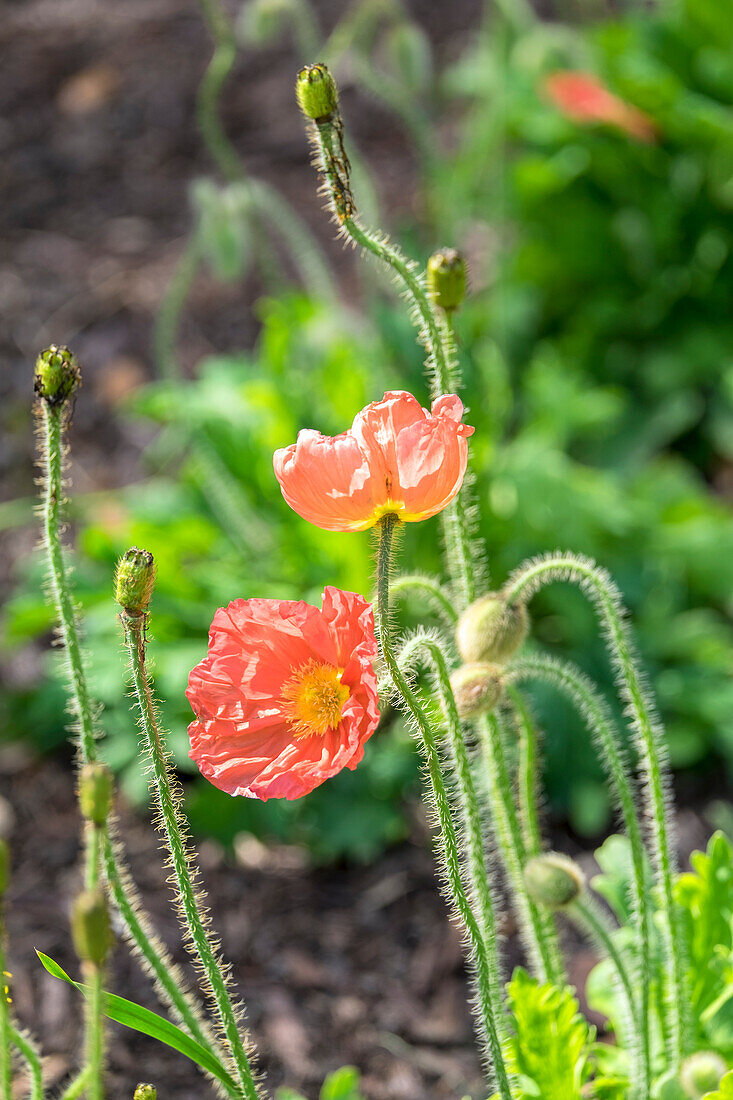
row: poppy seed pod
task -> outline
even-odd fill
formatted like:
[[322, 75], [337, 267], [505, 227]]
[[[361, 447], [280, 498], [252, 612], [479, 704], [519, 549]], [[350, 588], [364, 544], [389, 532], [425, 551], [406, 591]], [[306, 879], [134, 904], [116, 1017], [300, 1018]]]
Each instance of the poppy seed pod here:
[[11, 864], [10, 849], [6, 840], [0, 837], [0, 899], [5, 893], [9, 885]]
[[432, 254], [427, 263], [427, 281], [429, 293], [436, 305], [448, 312], [455, 310], [463, 303], [466, 290], [466, 264], [462, 255], [456, 249], [443, 249]]
[[338, 94], [335, 82], [325, 64], [306, 65], [298, 74], [296, 82], [296, 96], [302, 111], [307, 117], [316, 121], [328, 118], [338, 110]]
[[476, 662], [461, 666], [451, 675], [450, 680], [459, 716], [465, 719], [477, 717], [492, 711], [501, 697], [502, 685], [500, 669], [490, 664]]
[[157, 1100], [157, 1090], [155, 1086], [149, 1083], [139, 1083], [135, 1090], [133, 1100]]
[[81, 892], [74, 900], [71, 917], [72, 938], [76, 952], [81, 961], [90, 963], [98, 967], [102, 966], [113, 943], [110, 919], [105, 897], [101, 890], [95, 889]]
[[80, 776], [79, 795], [81, 813], [86, 820], [91, 821], [96, 827], [103, 827], [108, 816], [111, 806], [113, 787], [113, 777], [111, 771], [105, 764], [91, 763], [83, 766]]
[[693, 1100], [701, 1100], [708, 1093], [717, 1089], [723, 1076], [727, 1071], [727, 1065], [723, 1058], [714, 1051], [699, 1051], [688, 1057], [682, 1065], [679, 1081], [684, 1093]]
[[35, 367], [34, 387], [35, 393], [50, 405], [58, 405], [66, 401], [81, 382], [81, 371], [73, 354], [67, 347], [52, 345], [38, 355]]
[[585, 877], [579, 866], [571, 859], [559, 853], [549, 852], [529, 860], [524, 869], [524, 877], [526, 888], [532, 900], [551, 909], [560, 909], [570, 904], [579, 897], [585, 887]]
[[486, 661], [505, 663], [523, 643], [529, 630], [529, 617], [524, 604], [509, 604], [499, 593], [490, 593], [471, 604], [460, 617], [456, 631], [456, 644], [463, 660], [467, 662]]
[[118, 562], [115, 578], [115, 599], [127, 611], [138, 616], [148, 610], [155, 580], [155, 566], [152, 553], [132, 546]]

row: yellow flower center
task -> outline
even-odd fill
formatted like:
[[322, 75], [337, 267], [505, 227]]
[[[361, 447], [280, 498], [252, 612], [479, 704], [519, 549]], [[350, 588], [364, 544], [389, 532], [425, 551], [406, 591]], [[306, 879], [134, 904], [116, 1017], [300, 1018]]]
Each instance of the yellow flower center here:
[[340, 682], [342, 671], [331, 665], [312, 660], [300, 668], [283, 686], [282, 693], [284, 715], [293, 727], [294, 737], [299, 738], [324, 734], [337, 727], [341, 719], [343, 708], [349, 696], [349, 688]]

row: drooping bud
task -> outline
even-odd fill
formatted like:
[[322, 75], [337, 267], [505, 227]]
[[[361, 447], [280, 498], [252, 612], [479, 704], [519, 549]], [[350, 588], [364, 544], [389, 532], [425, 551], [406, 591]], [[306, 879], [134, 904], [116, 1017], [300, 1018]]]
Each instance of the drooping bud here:
[[509, 604], [499, 593], [490, 593], [471, 604], [460, 617], [456, 631], [456, 644], [463, 660], [468, 662], [483, 661], [506, 662], [522, 644], [529, 630], [529, 617], [524, 604]]
[[148, 610], [155, 582], [155, 567], [153, 555], [148, 551], [132, 546], [118, 562], [115, 579], [115, 599], [127, 611], [135, 615], [142, 614]]
[[133, 1100], [157, 1100], [157, 1090], [155, 1086], [149, 1083], [139, 1083], [135, 1090]]
[[338, 94], [336, 85], [334, 80], [325, 64], [321, 63], [313, 65], [308, 65], [301, 69], [296, 79], [296, 96], [301, 109], [306, 116], [316, 121], [328, 118], [338, 111]]
[[6, 840], [0, 837], [0, 898], [2, 898], [7, 891], [10, 881], [11, 861], [9, 845]]
[[452, 673], [450, 680], [459, 716], [466, 719], [480, 716], [493, 710], [500, 698], [502, 689], [501, 670], [490, 664], [477, 662], [463, 665]]
[[714, 1051], [701, 1051], [693, 1054], [684, 1061], [680, 1074], [680, 1084], [685, 1094], [693, 1100], [702, 1100], [705, 1094], [716, 1090], [727, 1070], [727, 1065], [723, 1058]]
[[585, 876], [576, 862], [560, 853], [549, 852], [529, 860], [524, 869], [524, 877], [526, 888], [532, 900], [551, 909], [559, 909], [568, 905], [579, 897], [585, 887]]
[[72, 938], [77, 955], [84, 962], [88, 962], [98, 967], [103, 964], [113, 943], [110, 919], [105, 897], [101, 890], [96, 889], [81, 892], [75, 899], [72, 907], [71, 924]]
[[34, 392], [51, 406], [61, 404], [69, 398], [77, 386], [81, 384], [81, 371], [73, 354], [67, 347], [52, 345], [38, 355], [35, 367]]
[[466, 290], [466, 266], [465, 259], [457, 250], [449, 248], [437, 251], [429, 258], [427, 266], [427, 280], [428, 290], [433, 300], [439, 307], [448, 312], [455, 310], [463, 303]]
[[106, 765], [98, 763], [88, 763], [82, 768], [80, 776], [79, 796], [81, 812], [85, 819], [92, 822], [96, 827], [102, 827], [105, 823], [109, 814], [111, 806], [113, 789], [113, 776], [111, 771]]

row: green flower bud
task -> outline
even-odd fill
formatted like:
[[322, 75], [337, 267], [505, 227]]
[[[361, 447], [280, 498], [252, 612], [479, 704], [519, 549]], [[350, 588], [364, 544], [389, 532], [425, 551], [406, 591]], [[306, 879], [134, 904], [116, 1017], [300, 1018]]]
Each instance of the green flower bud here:
[[102, 827], [105, 823], [110, 811], [113, 791], [113, 774], [106, 765], [98, 763], [88, 763], [82, 768], [80, 776], [79, 796], [81, 812], [85, 819], [92, 822], [95, 826]]
[[157, 1100], [157, 1090], [155, 1086], [149, 1083], [139, 1083], [135, 1090], [133, 1100]]
[[152, 553], [132, 546], [118, 562], [115, 579], [115, 600], [126, 610], [138, 616], [148, 610], [155, 582], [155, 566]]
[[9, 886], [11, 866], [10, 848], [6, 840], [0, 837], [0, 899], [4, 896]]
[[296, 96], [302, 111], [307, 117], [317, 121], [328, 118], [338, 111], [338, 94], [335, 82], [326, 65], [320, 63], [313, 65], [308, 65], [301, 69], [296, 80]]
[[74, 900], [71, 917], [72, 938], [77, 955], [84, 962], [88, 962], [98, 967], [103, 964], [113, 943], [109, 913], [104, 895], [99, 889], [81, 892]]
[[36, 362], [34, 384], [35, 393], [50, 405], [57, 405], [66, 401], [81, 382], [81, 372], [75, 357], [68, 348], [52, 345], [40, 354]]
[[502, 689], [501, 670], [495, 666], [485, 663], [473, 663], [460, 666], [449, 678], [460, 718], [471, 718], [488, 713], [493, 710], [500, 698]]
[[552, 909], [559, 909], [568, 905], [579, 897], [585, 887], [585, 877], [579, 866], [571, 859], [559, 853], [549, 852], [529, 860], [524, 869], [524, 879], [529, 896], [537, 903]]
[[443, 249], [432, 254], [427, 263], [427, 280], [428, 290], [434, 302], [442, 309], [449, 312], [459, 307], [464, 299], [466, 291], [466, 261], [456, 249]]
[[485, 661], [506, 662], [522, 644], [529, 630], [529, 617], [524, 604], [508, 604], [500, 594], [490, 593], [470, 605], [460, 617], [456, 631], [456, 643], [461, 656], [466, 662]]
[[713, 1051], [701, 1051], [693, 1054], [684, 1061], [680, 1074], [680, 1084], [685, 1094], [693, 1100], [701, 1100], [704, 1095], [717, 1089], [728, 1068], [723, 1058]]

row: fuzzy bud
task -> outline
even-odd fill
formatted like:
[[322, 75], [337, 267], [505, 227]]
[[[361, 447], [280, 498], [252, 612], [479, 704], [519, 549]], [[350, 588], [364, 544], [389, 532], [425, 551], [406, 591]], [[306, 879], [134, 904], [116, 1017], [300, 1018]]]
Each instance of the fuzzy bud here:
[[35, 368], [34, 387], [35, 393], [50, 405], [59, 405], [66, 401], [81, 382], [81, 371], [73, 354], [67, 347], [52, 345], [38, 355]]
[[157, 1090], [155, 1086], [149, 1083], [139, 1083], [135, 1090], [133, 1100], [157, 1100]]
[[105, 823], [110, 811], [113, 791], [113, 778], [111, 770], [105, 764], [95, 763], [88, 763], [82, 768], [80, 776], [79, 795], [81, 812], [84, 818], [98, 827], [102, 827]]
[[118, 562], [115, 579], [115, 599], [127, 611], [135, 615], [145, 613], [148, 609], [155, 582], [155, 568], [153, 556], [149, 551], [131, 547]]
[[298, 74], [296, 82], [296, 96], [301, 109], [306, 116], [316, 121], [328, 118], [338, 111], [338, 94], [335, 82], [325, 64], [306, 65]]
[[105, 897], [101, 890], [96, 889], [82, 892], [74, 900], [71, 917], [71, 928], [74, 947], [79, 958], [98, 967], [102, 966], [113, 943], [110, 919]]
[[723, 1058], [714, 1051], [701, 1051], [693, 1054], [686, 1059], [682, 1065], [679, 1081], [684, 1093], [693, 1100], [701, 1100], [704, 1095], [717, 1089], [723, 1076], [727, 1071], [727, 1065]]
[[427, 263], [427, 283], [429, 293], [436, 305], [448, 312], [455, 310], [462, 304], [466, 291], [466, 264], [462, 255], [454, 249], [442, 249], [432, 254]]
[[11, 860], [9, 845], [5, 839], [0, 838], [0, 898], [2, 898], [6, 892], [10, 882]]
[[567, 906], [579, 897], [585, 887], [585, 877], [579, 866], [571, 859], [559, 853], [551, 852], [530, 859], [525, 866], [524, 871], [525, 884], [530, 897], [537, 903], [552, 909], [558, 909]]
[[529, 617], [524, 604], [508, 604], [502, 596], [496, 593], [490, 593], [470, 605], [460, 617], [456, 631], [456, 643], [460, 654], [465, 662], [486, 661], [505, 663], [523, 643], [529, 630]]
[[485, 663], [470, 663], [460, 667], [451, 674], [450, 682], [454, 695], [459, 716], [466, 719], [486, 714], [493, 710], [500, 698], [502, 689], [500, 670], [495, 666]]

